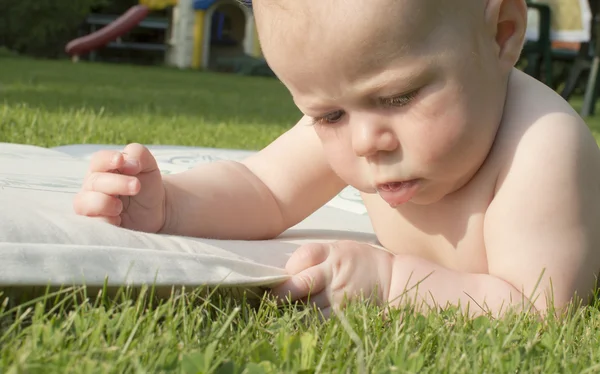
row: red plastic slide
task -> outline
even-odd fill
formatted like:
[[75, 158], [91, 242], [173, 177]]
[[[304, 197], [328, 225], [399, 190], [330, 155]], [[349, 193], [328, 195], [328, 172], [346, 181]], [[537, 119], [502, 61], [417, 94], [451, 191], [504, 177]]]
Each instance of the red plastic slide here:
[[66, 53], [72, 56], [78, 56], [101, 47], [125, 34], [141, 22], [149, 14], [149, 8], [144, 5], [137, 5], [132, 7], [126, 12], [114, 21], [102, 28], [90, 34], [73, 40], [68, 43], [65, 49]]

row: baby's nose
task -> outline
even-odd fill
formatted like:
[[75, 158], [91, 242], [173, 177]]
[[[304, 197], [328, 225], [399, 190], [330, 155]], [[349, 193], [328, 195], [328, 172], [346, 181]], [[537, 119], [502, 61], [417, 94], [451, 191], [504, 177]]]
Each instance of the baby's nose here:
[[399, 142], [397, 136], [391, 129], [378, 125], [370, 123], [366, 123], [362, 124], [357, 124], [352, 130], [352, 144], [355, 154], [360, 157], [368, 157], [380, 152], [390, 152], [396, 150], [399, 146]]

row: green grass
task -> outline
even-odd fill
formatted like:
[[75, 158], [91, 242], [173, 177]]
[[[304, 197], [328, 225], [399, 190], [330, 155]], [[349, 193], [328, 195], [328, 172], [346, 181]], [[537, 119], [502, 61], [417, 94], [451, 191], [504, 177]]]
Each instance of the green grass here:
[[[276, 308], [268, 297], [254, 307], [238, 299], [196, 293], [157, 300], [146, 294], [96, 297], [79, 288], [41, 299], [17, 300], [0, 295], [0, 373], [147, 373], [164, 372], [187, 373], [309, 373], [352, 372], [405, 373], [409, 372], [506, 373], [600, 372], [600, 312], [598, 305], [574, 310], [565, 318], [540, 321], [525, 315], [515, 315], [499, 320], [483, 317], [469, 321], [453, 311], [437, 312], [422, 317], [407, 310], [393, 312], [383, 319], [380, 310], [360, 304], [351, 305], [341, 318], [320, 322], [315, 311], [292, 307]], [[0, 141], [50, 146], [77, 143], [125, 143], [133, 141], [150, 144], [172, 144], [253, 149], [263, 147], [293, 124], [299, 115], [285, 89], [276, 80], [180, 71], [158, 68], [84, 64], [5, 58], [0, 60]], [[600, 120], [592, 117], [588, 122], [598, 139]]]
[[7, 58], [0, 60], [0, 140], [5, 141], [50, 146], [72, 143], [102, 143], [121, 144], [132, 142], [259, 149], [267, 144], [297, 121], [300, 114], [283, 85], [274, 79], [193, 73], [163, 68], [82, 64], [75, 64], [53, 61], [37, 62], [28, 60]]

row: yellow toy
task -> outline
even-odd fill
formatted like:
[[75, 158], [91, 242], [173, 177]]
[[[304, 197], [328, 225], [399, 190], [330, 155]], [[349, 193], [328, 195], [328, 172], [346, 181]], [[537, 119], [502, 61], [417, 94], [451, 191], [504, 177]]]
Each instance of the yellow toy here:
[[172, 6], [171, 34], [168, 40], [167, 59], [167, 64], [181, 68], [207, 69], [214, 65], [219, 57], [236, 57], [244, 54], [254, 57], [261, 57], [261, 51], [256, 32], [253, 14], [251, 10], [234, 0], [140, 0], [139, 3], [153, 10], [161, 10]]

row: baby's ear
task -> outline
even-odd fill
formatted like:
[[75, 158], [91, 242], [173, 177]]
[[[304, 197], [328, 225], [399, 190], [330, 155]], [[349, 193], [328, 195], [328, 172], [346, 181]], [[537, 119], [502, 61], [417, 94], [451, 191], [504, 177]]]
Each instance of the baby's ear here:
[[527, 6], [525, 0], [489, 0], [486, 10], [486, 20], [488, 25], [494, 34], [499, 62], [503, 68], [508, 71], [513, 68], [519, 58], [525, 40], [525, 36], [527, 25]]

